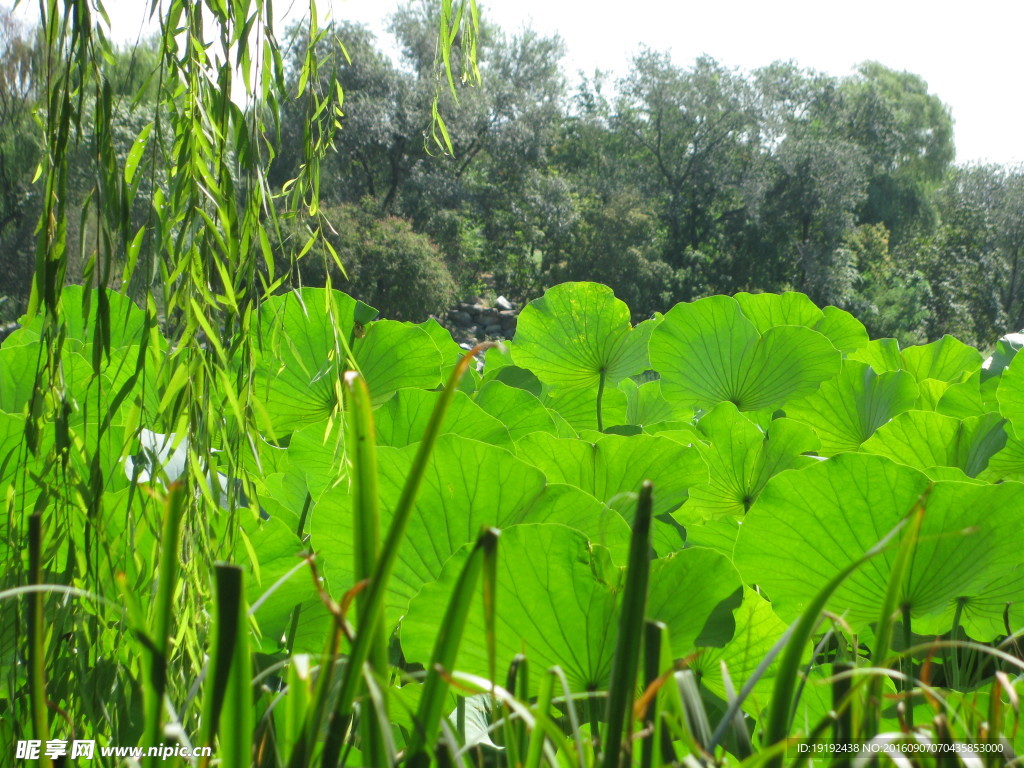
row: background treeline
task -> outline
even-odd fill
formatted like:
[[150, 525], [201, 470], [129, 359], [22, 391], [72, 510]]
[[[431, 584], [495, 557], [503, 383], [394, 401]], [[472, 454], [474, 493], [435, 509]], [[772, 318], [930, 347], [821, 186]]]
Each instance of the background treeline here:
[[[1024, 326], [1024, 169], [955, 165], [953, 123], [948, 109], [919, 76], [869, 62], [842, 79], [778, 62], [749, 73], [730, 69], [708, 57], [681, 65], [660, 52], [641, 50], [621, 80], [595, 74], [570, 87], [559, 39], [486, 27], [478, 53], [484, 87], [462, 90], [458, 106], [438, 83], [435, 62], [436, 21], [428, 4], [413, 4], [395, 14], [390, 25], [401, 52], [397, 62], [365, 27], [339, 23], [319, 42], [322, 65], [312, 81], [299, 79], [305, 54], [300, 41], [289, 48], [294, 92], [344, 90], [344, 113], [333, 151], [319, 169], [321, 204], [304, 219], [284, 219], [275, 246], [286, 266], [289, 254], [304, 253], [288, 283], [323, 284], [327, 280], [399, 319], [418, 319], [480, 289], [482, 275], [492, 275], [498, 292], [525, 301], [558, 281], [587, 279], [606, 283], [635, 310], [646, 313], [709, 294], [793, 289], [853, 311], [874, 334], [916, 343], [950, 333], [979, 346]], [[18, 316], [35, 263], [33, 230], [40, 210], [33, 176], [40, 157], [34, 111], [43, 108], [35, 36], [0, 12], [0, 269], [4, 320]], [[122, 131], [110, 138], [125, 155], [157, 109], [147, 92], [158, 55], [144, 44], [108, 63]], [[278, 106], [279, 135], [269, 179], [284, 195], [301, 171], [311, 100], [301, 97]], [[431, 134], [431, 114], [436, 99], [455, 153], [446, 157]], [[67, 237], [84, 255], [89, 249], [89, 221], [71, 223]], [[168, 171], [173, 162], [156, 139], [142, 160]], [[141, 220], [152, 197], [142, 188], [135, 202]], [[84, 168], [95, 154], [85, 141], [79, 148]], [[159, 172], [145, 182], [159, 187]]]

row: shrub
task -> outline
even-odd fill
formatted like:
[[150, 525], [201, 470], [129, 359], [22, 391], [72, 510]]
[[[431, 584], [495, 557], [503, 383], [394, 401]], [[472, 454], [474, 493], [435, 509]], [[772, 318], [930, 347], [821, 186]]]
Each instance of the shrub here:
[[[427, 315], [440, 313], [451, 305], [456, 297], [456, 285], [438, 248], [427, 236], [414, 231], [408, 220], [392, 216], [380, 216], [369, 203], [360, 206], [345, 204], [321, 209], [322, 234], [340, 258], [344, 271], [340, 270], [327, 247], [319, 242], [300, 257], [291, 283], [321, 287], [330, 279], [331, 285], [375, 307], [386, 317], [403, 320], [424, 320]], [[288, 222], [284, 228], [283, 252], [278, 262], [287, 263], [287, 254], [301, 253], [315, 224], [313, 219]]]
[[620, 192], [608, 200], [589, 199], [585, 202], [581, 219], [578, 225], [577, 246], [572, 256], [551, 268], [549, 282], [588, 280], [606, 284], [639, 315], [647, 315], [654, 311], [663, 311], [670, 306], [675, 295], [677, 276], [674, 270], [657, 256], [661, 250], [661, 236], [655, 216], [632, 193]]

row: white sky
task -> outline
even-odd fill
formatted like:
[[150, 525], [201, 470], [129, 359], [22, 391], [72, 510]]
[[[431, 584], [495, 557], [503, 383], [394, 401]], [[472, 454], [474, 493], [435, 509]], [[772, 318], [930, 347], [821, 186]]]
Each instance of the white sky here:
[[[508, 31], [517, 31], [528, 25], [542, 34], [560, 34], [567, 46], [565, 68], [572, 82], [578, 69], [591, 73], [596, 67], [622, 75], [641, 44], [671, 53], [676, 64], [687, 65], [706, 52], [726, 66], [752, 69], [780, 59], [794, 59], [799, 65], [837, 75], [848, 75], [859, 62], [871, 59], [898, 70], [908, 70], [925, 78], [931, 90], [952, 108], [958, 162], [1024, 163], [1024, 3], [1019, 0], [857, 0], [741, 0], [686, 2], [662, 0], [480, 0], [483, 14]], [[387, 16], [399, 5], [399, 0], [319, 0], [320, 13], [367, 23], [384, 39]], [[120, 40], [136, 39], [147, 0], [103, 0], [114, 25], [113, 38]], [[309, 7], [306, 0], [275, 0], [276, 8], [300, 15]]]

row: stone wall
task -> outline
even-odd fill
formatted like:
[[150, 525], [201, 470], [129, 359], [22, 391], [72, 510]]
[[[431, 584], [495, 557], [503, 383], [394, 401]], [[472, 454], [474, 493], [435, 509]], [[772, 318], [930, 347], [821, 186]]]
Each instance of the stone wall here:
[[461, 344], [472, 345], [484, 340], [495, 339], [504, 340], [511, 339], [515, 332], [519, 308], [515, 303], [510, 301], [503, 296], [498, 296], [496, 300], [492, 303], [481, 300], [473, 302], [463, 302], [448, 310], [443, 317], [437, 317], [438, 322], [450, 330], [455, 340]]

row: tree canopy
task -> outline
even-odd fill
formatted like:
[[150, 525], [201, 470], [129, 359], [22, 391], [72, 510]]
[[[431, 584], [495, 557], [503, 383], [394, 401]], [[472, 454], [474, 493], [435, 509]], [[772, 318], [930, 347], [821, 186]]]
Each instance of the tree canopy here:
[[[454, 296], [472, 297], [486, 281], [495, 291], [523, 301], [565, 278], [604, 281], [642, 315], [713, 293], [794, 289], [858, 312], [874, 333], [920, 342], [953, 331], [981, 345], [1024, 324], [1024, 279], [1018, 266], [1019, 168], [956, 167], [950, 110], [919, 75], [864, 61], [850, 76], [836, 77], [781, 61], [744, 73], [706, 56], [682, 65], [663, 52], [642, 49], [620, 79], [598, 71], [572, 85], [562, 65], [563, 42], [526, 29], [511, 34], [483, 20], [478, 37], [457, 33], [451, 37], [453, 81], [478, 71], [486, 86], [453, 93], [438, 76], [436, 48], [437, 20], [432, 4], [419, 2], [400, 7], [389, 24], [399, 52], [395, 59], [365, 26], [338, 21], [309, 35], [292, 28], [277, 75], [288, 98], [271, 95], [253, 115], [262, 121], [268, 203], [289, 224], [270, 229], [269, 245], [279, 266], [301, 256], [279, 287], [326, 278], [357, 294], [388, 295], [364, 281], [370, 250], [345, 245], [353, 274], [329, 247], [310, 248], [312, 241], [370, 217], [403, 219], [429, 243], [416, 249], [444, 289], [425, 293], [416, 314], [441, 313]], [[25, 304], [35, 254], [33, 228], [42, 213], [42, 194], [31, 181], [42, 139], [31, 116], [39, 104], [43, 37], [2, 15], [3, 70], [0, 74], [0, 233], [4, 265], [14, 278], [4, 314], [13, 319]], [[158, 145], [158, 130], [139, 146], [144, 126], [176, 118], [172, 103], [155, 96], [161, 45], [145, 44], [110, 53], [103, 64], [119, 128], [101, 136], [121, 158], [140, 148], [158, 171], [186, 148]], [[132, 205], [136, 229], [147, 218], [152, 184], [141, 177]], [[86, 201], [93, 177], [71, 172], [67, 200]], [[71, 252], [91, 225], [69, 224]], [[251, 142], [225, 145], [226, 156], [258, 146]], [[87, 269], [70, 259], [69, 275], [81, 280]], [[398, 303], [380, 307], [393, 316], [411, 311]], [[313, 188], [325, 207], [307, 204]], [[91, 105], [81, 115], [88, 133]], [[283, 204], [306, 198], [305, 209]], [[475, 50], [475, 66], [461, 55]]]

